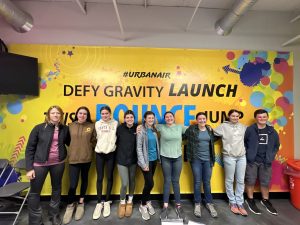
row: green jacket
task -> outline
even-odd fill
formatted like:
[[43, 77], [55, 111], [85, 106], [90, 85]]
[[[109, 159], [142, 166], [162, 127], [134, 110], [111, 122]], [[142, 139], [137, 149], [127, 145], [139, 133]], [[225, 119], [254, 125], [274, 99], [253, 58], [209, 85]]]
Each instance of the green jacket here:
[[[194, 124], [196, 125], [191, 125], [186, 131], [184, 135], [184, 137], [187, 141], [187, 145], [186, 152], [188, 161], [192, 161], [194, 159], [195, 155], [194, 153], [198, 147], [199, 141], [198, 137], [199, 131], [198, 124]], [[214, 166], [215, 160], [215, 156], [214, 143], [217, 139], [218, 138], [214, 136], [213, 129], [208, 125], [206, 125], [206, 128], [211, 139], [210, 142], [210, 157], [211, 165]]]

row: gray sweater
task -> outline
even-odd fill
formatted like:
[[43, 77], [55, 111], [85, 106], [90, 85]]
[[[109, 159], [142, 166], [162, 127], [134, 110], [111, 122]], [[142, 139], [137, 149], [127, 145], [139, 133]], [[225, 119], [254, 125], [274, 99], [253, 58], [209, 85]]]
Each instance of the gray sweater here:
[[[143, 169], [149, 166], [148, 146], [147, 128], [144, 126], [142, 126], [141, 133], [140, 131], [137, 135], [137, 149], [138, 165]], [[156, 137], [157, 155], [159, 161], [160, 161], [160, 157], [159, 144], [157, 134], [158, 133], [154, 132], [155, 137]]]

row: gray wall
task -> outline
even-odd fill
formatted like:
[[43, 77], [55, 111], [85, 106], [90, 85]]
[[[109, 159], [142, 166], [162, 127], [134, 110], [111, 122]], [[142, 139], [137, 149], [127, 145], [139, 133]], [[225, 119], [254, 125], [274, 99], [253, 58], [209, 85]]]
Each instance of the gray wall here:
[[0, 18], [0, 37], [7, 43], [61, 44], [111, 46], [134, 46], [172, 48], [230, 49], [269, 50], [294, 51], [294, 95], [295, 157], [300, 158], [299, 138], [300, 130], [300, 104], [298, 100], [300, 96], [300, 50], [300, 41], [296, 42], [288, 47], [282, 48], [281, 44], [300, 33], [300, 20], [294, 23], [288, 23], [294, 15], [290, 13], [270, 12], [256, 12], [250, 11], [235, 27], [231, 35], [224, 37], [217, 36], [214, 27], [215, 21], [221, 17], [225, 11], [212, 9], [200, 9], [197, 13], [190, 29], [186, 33], [185, 29], [194, 9], [190, 8], [164, 7], [120, 6], [119, 10], [125, 31], [125, 38], [121, 36], [114, 9], [112, 4], [88, 4], [87, 10], [88, 14], [84, 16], [75, 3], [59, 2], [35, 2], [28, 1], [17, 3], [23, 8], [32, 14], [35, 20], [35, 26], [33, 30], [25, 34], [18, 34]]

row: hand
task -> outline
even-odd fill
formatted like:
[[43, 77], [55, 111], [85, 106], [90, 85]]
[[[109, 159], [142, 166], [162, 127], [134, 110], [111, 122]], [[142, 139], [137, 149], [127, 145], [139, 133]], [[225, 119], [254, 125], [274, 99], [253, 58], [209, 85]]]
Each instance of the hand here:
[[145, 171], [149, 171], [149, 167], [147, 165], [146, 167], [141, 170]]
[[33, 170], [31, 170], [27, 172], [26, 175], [29, 180], [31, 180], [35, 179], [35, 171]]

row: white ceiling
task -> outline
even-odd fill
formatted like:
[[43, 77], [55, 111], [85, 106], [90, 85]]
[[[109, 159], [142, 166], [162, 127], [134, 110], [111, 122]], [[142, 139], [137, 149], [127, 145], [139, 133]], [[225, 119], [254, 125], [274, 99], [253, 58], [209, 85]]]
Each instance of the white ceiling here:
[[[295, 12], [300, 11], [300, 0], [258, 0], [254, 6], [253, 6], [252, 10], [263, 11], [268, 11], [289, 12]], [[137, 5], [149, 7], [150, 6], [178, 7], [194, 7], [198, 4], [199, 0], [117, 0], [117, 3], [121, 5]], [[199, 8], [218, 9], [230, 9], [233, 4], [236, 0], [202, 0]], [[92, 3], [112, 3], [112, 0], [81, 0], [81, 2]], [[75, 0], [32, 0], [30, 1], [53, 2], [75, 2]], [[16, 0], [19, 1], [29, 1], [27, 0]]]

